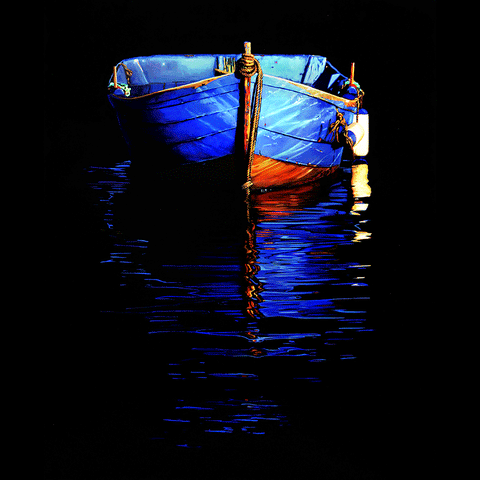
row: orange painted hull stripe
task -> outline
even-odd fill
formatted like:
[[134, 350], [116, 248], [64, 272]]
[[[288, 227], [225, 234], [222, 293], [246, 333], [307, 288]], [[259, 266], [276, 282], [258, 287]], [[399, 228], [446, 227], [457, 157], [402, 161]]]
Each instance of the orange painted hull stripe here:
[[293, 186], [313, 182], [333, 173], [339, 166], [328, 167], [308, 166], [290, 163], [255, 154], [252, 166], [251, 178], [255, 188], [265, 188]]

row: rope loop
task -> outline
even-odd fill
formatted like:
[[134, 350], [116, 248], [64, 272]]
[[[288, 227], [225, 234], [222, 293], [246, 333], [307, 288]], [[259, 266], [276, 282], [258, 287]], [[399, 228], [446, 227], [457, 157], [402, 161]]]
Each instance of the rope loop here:
[[340, 131], [343, 126], [344, 131], [346, 130], [347, 124], [343, 114], [338, 111], [338, 109], [337, 108], [336, 115], [336, 121], [330, 125], [329, 130], [329, 134], [333, 135], [333, 140], [339, 143], [340, 143]]
[[347, 128], [348, 126], [343, 114], [338, 111], [338, 108], [336, 111], [336, 121], [330, 125], [328, 133], [333, 136], [333, 141], [338, 143], [342, 143], [348, 145], [353, 151], [353, 140], [348, 136], [348, 132]]
[[356, 91], [356, 97], [355, 99], [356, 103], [357, 113], [360, 108], [362, 108], [363, 104], [363, 98], [365, 94], [365, 92], [360, 88], [360, 84], [357, 82], [352, 83], [348, 83], [347, 79], [344, 84], [341, 86], [339, 95], [343, 97], [344, 93], [349, 89], [347, 88], [353, 87]]
[[127, 81], [127, 83], [130, 87], [130, 78], [132, 77], [133, 73], [125, 64], [125, 63], [122, 62], [117, 65], [117, 71], [120, 64], [124, 69], [125, 74]]
[[357, 113], [360, 108], [362, 108], [363, 104], [363, 98], [365, 94], [363, 90], [359, 88], [357, 88], [357, 96], [356, 100], [357, 104]]
[[243, 53], [241, 58], [237, 61], [236, 66], [237, 71], [241, 76], [249, 78], [256, 74], [259, 68], [261, 69], [258, 60], [251, 54]]

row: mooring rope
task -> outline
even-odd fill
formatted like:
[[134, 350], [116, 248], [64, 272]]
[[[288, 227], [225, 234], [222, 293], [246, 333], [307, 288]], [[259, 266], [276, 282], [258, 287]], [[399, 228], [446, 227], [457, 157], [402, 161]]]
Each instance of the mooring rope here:
[[[113, 82], [110, 82], [109, 87], [113, 87], [115, 89], [121, 89], [124, 93], [126, 97], [130, 97], [131, 87], [130, 89], [131, 82], [130, 80], [133, 74], [132, 70], [131, 70], [121, 61], [119, 64], [113, 67]], [[119, 65], [123, 66], [125, 75], [128, 84], [118, 83], [117, 78], [117, 73]]]
[[130, 86], [130, 81], [131, 77], [133, 74], [132, 70], [131, 70], [127, 67], [125, 63], [121, 62], [116, 66], [116, 67], [118, 71], [118, 66], [123, 66], [125, 74], [127, 81], [128, 86]]
[[333, 135], [333, 141], [340, 143], [345, 142], [353, 151], [353, 140], [348, 136], [348, 132], [347, 128], [348, 126], [343, 114], [338, 111], [338, 108], [336, 111], [336, 121], [330, 125], [329, 130], [329, 135]]
[[251, 173], [257, 136], [263, 89], [263, 73], [259, 61], [255, 58], [253, 54], [244, 53], [240, 59], [236, 63], [237, 72], [245, 78], [249, 78], [258, 73], [255, 88], [255, 100], [253, 112], [253, 119], [249, 139], [247, 153], [248, 151], [247, 181], [243, 187], [248, 188], [253, 185], [251, 179]]

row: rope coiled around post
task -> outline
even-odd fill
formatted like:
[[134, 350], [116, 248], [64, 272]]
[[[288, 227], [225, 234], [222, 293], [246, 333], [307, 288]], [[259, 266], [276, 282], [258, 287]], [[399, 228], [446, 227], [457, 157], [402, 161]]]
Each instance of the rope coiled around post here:
[[248, 145], [248, 152], [247, 181], [244, 185], [244, 188], [248, 188], [252, 186], [251, 173], [257, 136], [261, 106], [263, 87], [263, 73], [259, 61], [255, 58], [253, 54], [244, 53], [240, 59], [236, 62], [237, 73], [242, 76], [248, 78], [258, 73], [255, 89], [255, 97], [252, 126], [250, 133]]
[[[246, 77], [250, 77], [257, 73], [257, 69], [261, 68], [257, 59], [251, 54], [244, 53], [241, 58], [237, 61], [236, 65], [237, 71], [241, 76]], [[258, 68], [257, 67], [258, 64]]]

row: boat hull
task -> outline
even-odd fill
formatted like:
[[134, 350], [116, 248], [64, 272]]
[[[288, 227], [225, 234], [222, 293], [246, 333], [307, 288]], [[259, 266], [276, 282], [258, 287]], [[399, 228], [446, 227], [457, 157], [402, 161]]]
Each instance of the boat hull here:
[[[119, 123], [132, 156], [141, 156], [161, 169], [172, 164], [192, 164], [207, 163], [229, 157], [236, 157], [235, 165], [240, 165], [244, 160], [243, 143], [243, 110], [240, 79], [233, 74], [228, 74], [177, 87], [130, 98], [114, 94], [109, 94], [109, 99], [116, 112]], [[354, 104], [335, 96], [305, 85], [269, 75], [264, 75], [261, 109], [251, 177], [253, 188], [278, 188], [313, 182], [334, 172], [342, 162], [343, 146], [330, 139], [330, 126], [337, 120], [337, 111], [343, 114], [348, 124], [354, 121]], [[251, 81], [252, 96], [255, 90], [256, 74]]]
[[239, 82], [233, 75], [229, 75], [210, 79], [178, 88], [166, 90], [130, 99], [109, 94], [109, 100], [115, 109], [120, 127], [132, 156], [146, 156], [161, 167], [163, 158], [167, 156], [169, 162], [186, 163], [200, 163], [236, 154], [238, 114], [240, 101]]
[[260, 155], [254, 155], [254, 159], [252, 165], [251, 180], [255, 188], [262, 189], [275, 188], [286, 188], [315, 182], [327, 176], [334, 174], [340, 165], [335, 165], [328, 167], [324, 167], [313, 165], [308, 166], [296, 164], [274, 159]]

